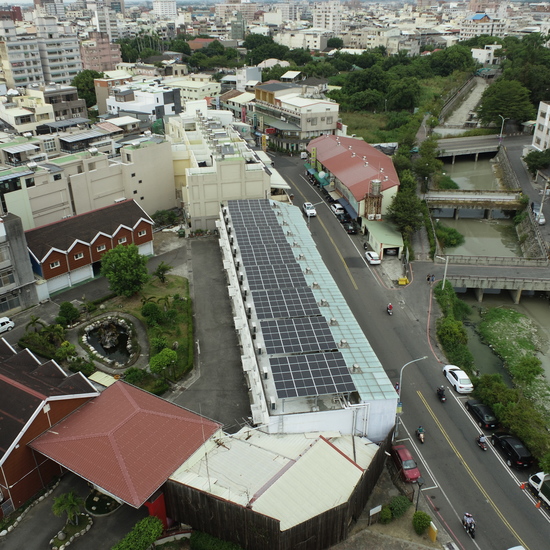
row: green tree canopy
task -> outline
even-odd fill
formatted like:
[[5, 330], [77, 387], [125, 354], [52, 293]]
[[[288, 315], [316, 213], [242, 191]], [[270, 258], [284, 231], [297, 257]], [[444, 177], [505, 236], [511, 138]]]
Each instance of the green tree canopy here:
[[327, 47], [332, 48], [339, 49], [343, 47], [344, 43], [342, 39], [337, 37], [331, 37], [327, 42]]
[[423, 225], [423, 216], [421, 206], [421, 202], [415, 191], [408, 188], [402, 190], [396, 194], [388, 209], [388, 214], [391, 220], [397, 225], [399, 229], [405, 236], [409, 237]]
[[166, 371], [172, 367], [173, 368], [177, 360], [177, 353], [175, 350], [164, 348], [157, 354], [150, 358], [150, 366], [151, 372], [161, 375], [165, 375]]
[[66, 513], [69, 523], [76, 525], [78, 524], [78, 515], [84, 504], [84, 500], [73, 491], [71, 491], [54, 498], [54, 502], [52, 508], [52, 512], [59, 517]]
[[537, 113], [530, 101], [529, 90], [523, 86], [518, 81], [512, 80], [506, 80], [501, 78], [486, 89], [483, 93], [478, 111], [479, 117], [482, 123], [486, 124], [493, 123], [500, 124], [502, 120], [501, 116], [518, 122], [522, 122], [534, 118]]
[[151, 548], [153, 544], [161, 535], [163, 531], [163, 525], [160, 519], [154, 516], [149, 516], [137, 522], [132, 529], [121, 541], [111, 548], [111, 550], [147, 550]]
[[524, 160], [530, 173], [535, 176], [538, 170], [541, 170], [550, 167], [550, 149], [547, 149], [543, 151], [532, 151], [525, 156]]
[[120, 245], [106, 252], [101, 258], [101, 274], [109, 281], [110, 289], [118, 295], [130, 297], [140, 291], [149, 278], [146, 267], [147, 257], [140, 255], [138, 247], [134, 244], [127, 245]]
[[94, 79], [101, 78], [105, 75], [93, 70], [84, 70], [75, 76], [71, 83], [72, 85], [76, 87], [79, 98], [85, 99], [87, 108], [89, 108], [95, 105], [97, 101], [94, 85]]

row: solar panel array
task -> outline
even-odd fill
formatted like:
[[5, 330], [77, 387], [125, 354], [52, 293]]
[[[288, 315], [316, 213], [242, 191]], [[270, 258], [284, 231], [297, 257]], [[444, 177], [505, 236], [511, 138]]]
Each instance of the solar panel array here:
[[308, 286], [301, 267], [296, 260], [296, 255], [287, 239], [276, 215], [268, 200], [229, 200], [228, 205], [234, 237], [233, 246], [237, 248], [260, 326], [271, 368], [278, 398], [307, 397], [351, 392], [356, 390], [344, 358], [337, 346], [326, 319], [322, 316], [312, 291]]
[[345, 361], [340, 352], [334, 353], [322, 353], [293, 356], [274, 357], [270, 358], [271, 367], [279, 398], [306, 397], [320, 395], [327, 395], [339, 393], [354, 392], [355, 388]]

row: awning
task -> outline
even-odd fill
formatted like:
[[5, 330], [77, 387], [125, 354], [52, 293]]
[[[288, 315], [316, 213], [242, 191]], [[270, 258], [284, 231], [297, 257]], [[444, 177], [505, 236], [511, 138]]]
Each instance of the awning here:
[[335, 191], [331, 191], [330, 190], [329, 195], [333, 200], [337, 201], [342, 197]]
[[271, 173], [270, 184], [271, 188], [281, 189], [285, 189], [289, 190], [291, 189], [290, 185], [286, 182], [280, 173], [275, 170]]
[[330, 181], [325, 177], [326, 178], [322, 178], [320, 177], [318, 172], [317, 172], [314, 173], [315, 177], [316, 178], [320, 185], [320, 187], [322, 187], [330, 185]]
[[316, 171], [312, 168], [308, 168], [307, 171], [309, 174], [314, 175], [315, 175]]
[[6, 147], [2, 150], [10, 154], [14, 154], [26, 151], [33, 151], [40, 148], [38, 146], [31, 143], [24, 143], [22, 144], [17, 145], [10, 147]]
[[351, 205], [348, 200], [342, 197], [338, 199], [338, 201], [343, 207], [348, 214], [355, 220], [358, 216], [355, 210]]

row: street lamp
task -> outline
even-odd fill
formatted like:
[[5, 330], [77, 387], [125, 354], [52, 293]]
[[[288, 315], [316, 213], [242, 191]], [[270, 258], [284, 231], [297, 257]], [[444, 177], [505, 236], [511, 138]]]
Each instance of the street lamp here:
[[[401, 397], [402, 386], [402, 382], [403, 370], [409, 365], [416, 362], [427, 359], [427, 356], [423, 356], [423, 357], [412, 360], [407, 363], [403, 365], [400, 371], [399, 384], [399, 394]], [[399, 424], [399, 416], [396, 412], [396, 419], [395, 426], [394, 439], [398, 436]]]
[[438, 256], [435, 257], [441, 260], [445, 259], [445, 266], [443, 280], [442, 284], [442, 288], [443, 290], [445, 289], [445, 285], [447, 273], [448, 263], [449, 259], [449, 255], [446, 255], [445, 258]]
[[500, 146], [503, 136], [503, 134], [504, 124], [506, 120], [509, 120], [509, 117], [506, 117], [506, 118], [499, 114], [498, 116], [502, 119], [501, 132], [500, 130], [499, 140], [499, 144]]
[[416, 503], [415, 512], [418, 511], [419, 499], [421, 489], [425, 482], [423, 478], [421, 477], [420, 476], [417, 480], [418, 486], [418, 490]]

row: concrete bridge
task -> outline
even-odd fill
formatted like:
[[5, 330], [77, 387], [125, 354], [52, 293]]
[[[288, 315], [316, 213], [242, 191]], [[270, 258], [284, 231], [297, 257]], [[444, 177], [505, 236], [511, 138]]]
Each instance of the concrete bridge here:
[[429, 208], [455, 208], [455, 218], [458, 218], [458, 211], [460, 208], [475, 209], [486, 209], [485, 218], [491, 218], [491, 210], [519, 210], [524, 208], [524, 204], [522, 201], [522, 194], [516, 190], [453, 190], [439, 191], [429, 191], [425, 196]]
[[497, 153], [500, 146], [500, 141], [497, 135], [491, 135], [487, 136], [479, 136], [462, 138], [444, 139], [438, 141], [438, 158], [452, 158], [452, 163], [454, 163], [457, 156], [473, 155], [477, 162], [479, 154], [492, 153]]

